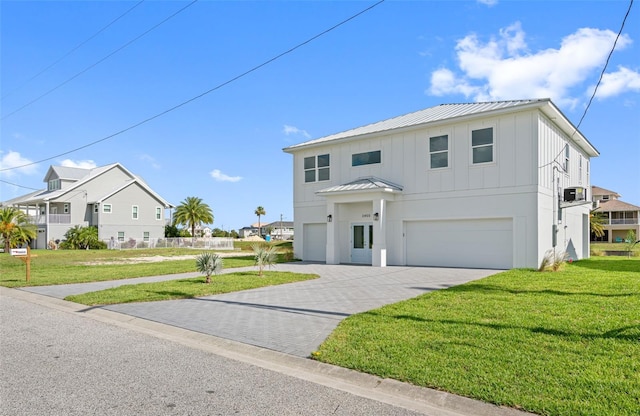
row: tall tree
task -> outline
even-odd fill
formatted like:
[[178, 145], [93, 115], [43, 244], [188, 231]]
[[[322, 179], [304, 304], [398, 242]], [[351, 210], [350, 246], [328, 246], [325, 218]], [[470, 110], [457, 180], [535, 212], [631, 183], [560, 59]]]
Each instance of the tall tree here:
[[260, 220], [261, 216], [267, 215], [265, 210], [264, 207], [260, 206], [258, 206], [255, 211], [254, 213], [258, 216], [259, 231], [259, 235], [260, 237], [262, 236], [261, 229], [261, 224]]
[[193, 197], [188, 197], [177, 206], [174, 214], [173, 221], [174, 225], [180, 224], [190, 228], [192, 236], [195, 236], [195, 229], [197, 225], [203, 224], [213, 224], [214, 218], [211, 208], [205, 203], [203, 203], [201, 198]]
[[35, 238], [37, 234], [35, 225], [29, 222], [28, 216], [22, 211], [14, 207], [4, 207], [0, 209], [0, 234], [4, 241], [4, 249], [5, 253], [9, 252], [11, 248], [27, 242]]

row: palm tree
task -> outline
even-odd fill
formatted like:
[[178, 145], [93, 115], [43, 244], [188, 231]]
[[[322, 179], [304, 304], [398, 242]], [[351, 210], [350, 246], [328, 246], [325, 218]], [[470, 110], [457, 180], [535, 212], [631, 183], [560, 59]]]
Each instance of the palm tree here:
[[211, 274], [218, 274], [222, 269], [222, 261], [221, 257], [217, 254], [206, 252], [204, 252], [196, 258], [196, 267], [198, 272], [205, 274], [206, 278], [205, 283], [211, 283]]
[[208, 224], [213, 224], [214, 218], [211, 208], [205, 203], [203, 203], [201, 198], [193, 197], [188, 197], [176, 207], [173, 220], [174, 225], [184, 225], [190, 228], [192, 237], [195, 237], [195, 227], [203, 223]]
[[255, 211], [254, 213], [258, 216], [259, 231], [259, 235], [260, 237], [262, 236], [261, 229], [260, 217], [266, 215], [266, 212], [263, 206], [258, 206]]
[[605, 219], [602, 213], [598, 211], [597, 213], [595, 209], [590, 211], [589, 219], [590, 221], [590, 230], [596, 237], [600, 237], [604, 236], [604, 227]]
[[14, 207], [4, 207], [0, 209], [0, 235], [4, 241], [4, 249], [5, 253], [9, 252], [11, 248], [27, 242], [35, 238], [37, 234], [35, 225], [30, 223], [27, 215], [22, 211]]
[[255, 264], [259, 269], [259, 277], [263, 276], [263, 270], [265, 266], [269, 267], [269, 268], [275, 264], [277, 260], [277, 246], [270, 246], [263, 243], [261, 244], [254, 244], [251, 246], [254, 253], [254, 258]]

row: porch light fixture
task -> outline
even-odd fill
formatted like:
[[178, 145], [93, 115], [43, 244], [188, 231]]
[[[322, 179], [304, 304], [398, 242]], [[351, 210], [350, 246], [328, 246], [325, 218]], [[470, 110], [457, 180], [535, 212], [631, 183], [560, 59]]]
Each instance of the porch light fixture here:
[[379, 213], [374, 213], [373, 217], [375, 221], [378, 221], [379, 219]]
[[332, 222], [332, 216], [330, 213], [327, 217], [327, 222], [330, 222], [328, 223]]

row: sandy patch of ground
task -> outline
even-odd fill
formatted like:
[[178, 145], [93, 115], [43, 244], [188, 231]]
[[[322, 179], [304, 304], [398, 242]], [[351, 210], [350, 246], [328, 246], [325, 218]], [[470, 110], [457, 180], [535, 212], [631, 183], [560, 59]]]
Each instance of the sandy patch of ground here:
[[[81, 263], [84, 265], [104, 265], [127, 264], [149, 263], [167, 261], [183, 260], [196, 259], [197, 254], [192, 255], [168, 256], [155, 256], [135, 257], [115, 260], [113, 261], [107, 260]], [[222, 257], [252, 256], [250, 253], [242, 253], [233, 251], [235, 252], [231, 252], [215, 253]]]

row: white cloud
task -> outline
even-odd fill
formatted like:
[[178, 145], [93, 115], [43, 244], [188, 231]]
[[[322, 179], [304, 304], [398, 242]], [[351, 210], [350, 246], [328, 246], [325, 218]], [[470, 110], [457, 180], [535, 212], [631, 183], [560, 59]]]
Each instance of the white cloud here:
[[[618, 71], [604, 74], [596, 96], [601, 99], [615, 96], [627, 91], [631, 91], [640, 92], [640, 73], [619, 65]], [[589, 96], [590, 96], [596, 86], [594, 84], [590, 89]]]
[[144, 154], [140, 155], [140, 160], [147, 162], [155, 169], [160, 169], [161, 167], [162, 166], [158, 163], [157, 162], [155, 158], [147, 154]]
[[490, 7], [491, 7], [497, 4], [498, 2], [498, 0], [477, 0], [478, 3], [486, 5]]
[[243, 178], [239, 176], [229, 176], [223, 173], [219, 170], [218, 169], [214, 169], [214, 170], [210, 172], [211, 177], [215, 180], [219, 182], [237, 182], [239, 181]]
[[87, 169], [91, 169], [97, 167], [96, 163], [92, 160], [86, 160], [74, 161], [70, 159], [66, 159], [61, 162], [61, 166], [78, 168]]
[[[0, 159], [0, 170], [2, 170], [0, 174], [6, 177], [13, 177], [17, 173], [28, 175], [37, 174], [37, 166], [30, 160], [21, 156], [20, 152], [10, 151], [6, 153], [0, 151], [1, 158]], [[3, 170], [5, 169], [12, 169], [10, 170]]]
[[297, 134], [301, 134], [306, 138], [310, 140], [311, 136], [306, 130], [298, 129], [297, 127], [284, 124], [283, 131], [285, 135]]
[[[500, 30], [498, 36], [493, 36], [487, 41], [483, 41], [475, 34], [470, 34], [457, 42], [456, 49], [458, 64], [458, 73], [448, 68], [441, 68], [432, 72], [430, 89], [426, 93], [438, 96], [453, 94], [461, 94], [476, 101], [530, 98], [551, 98], [560, 105], [575, 106], [579, 100], [573, 96], [582, 96], [583, 84], [587, 78], [596, 74], [602, 67], [617, 35], [613, 31], [588, 28], [582, 28], [562, 39], [560, 47], [530, 52], [526, 42], [526, 35], [518, 21], [509, 26]], [[622, 36], [618, 41], [618, 49], [622, 49], [631, 43], [629, 36]]]

